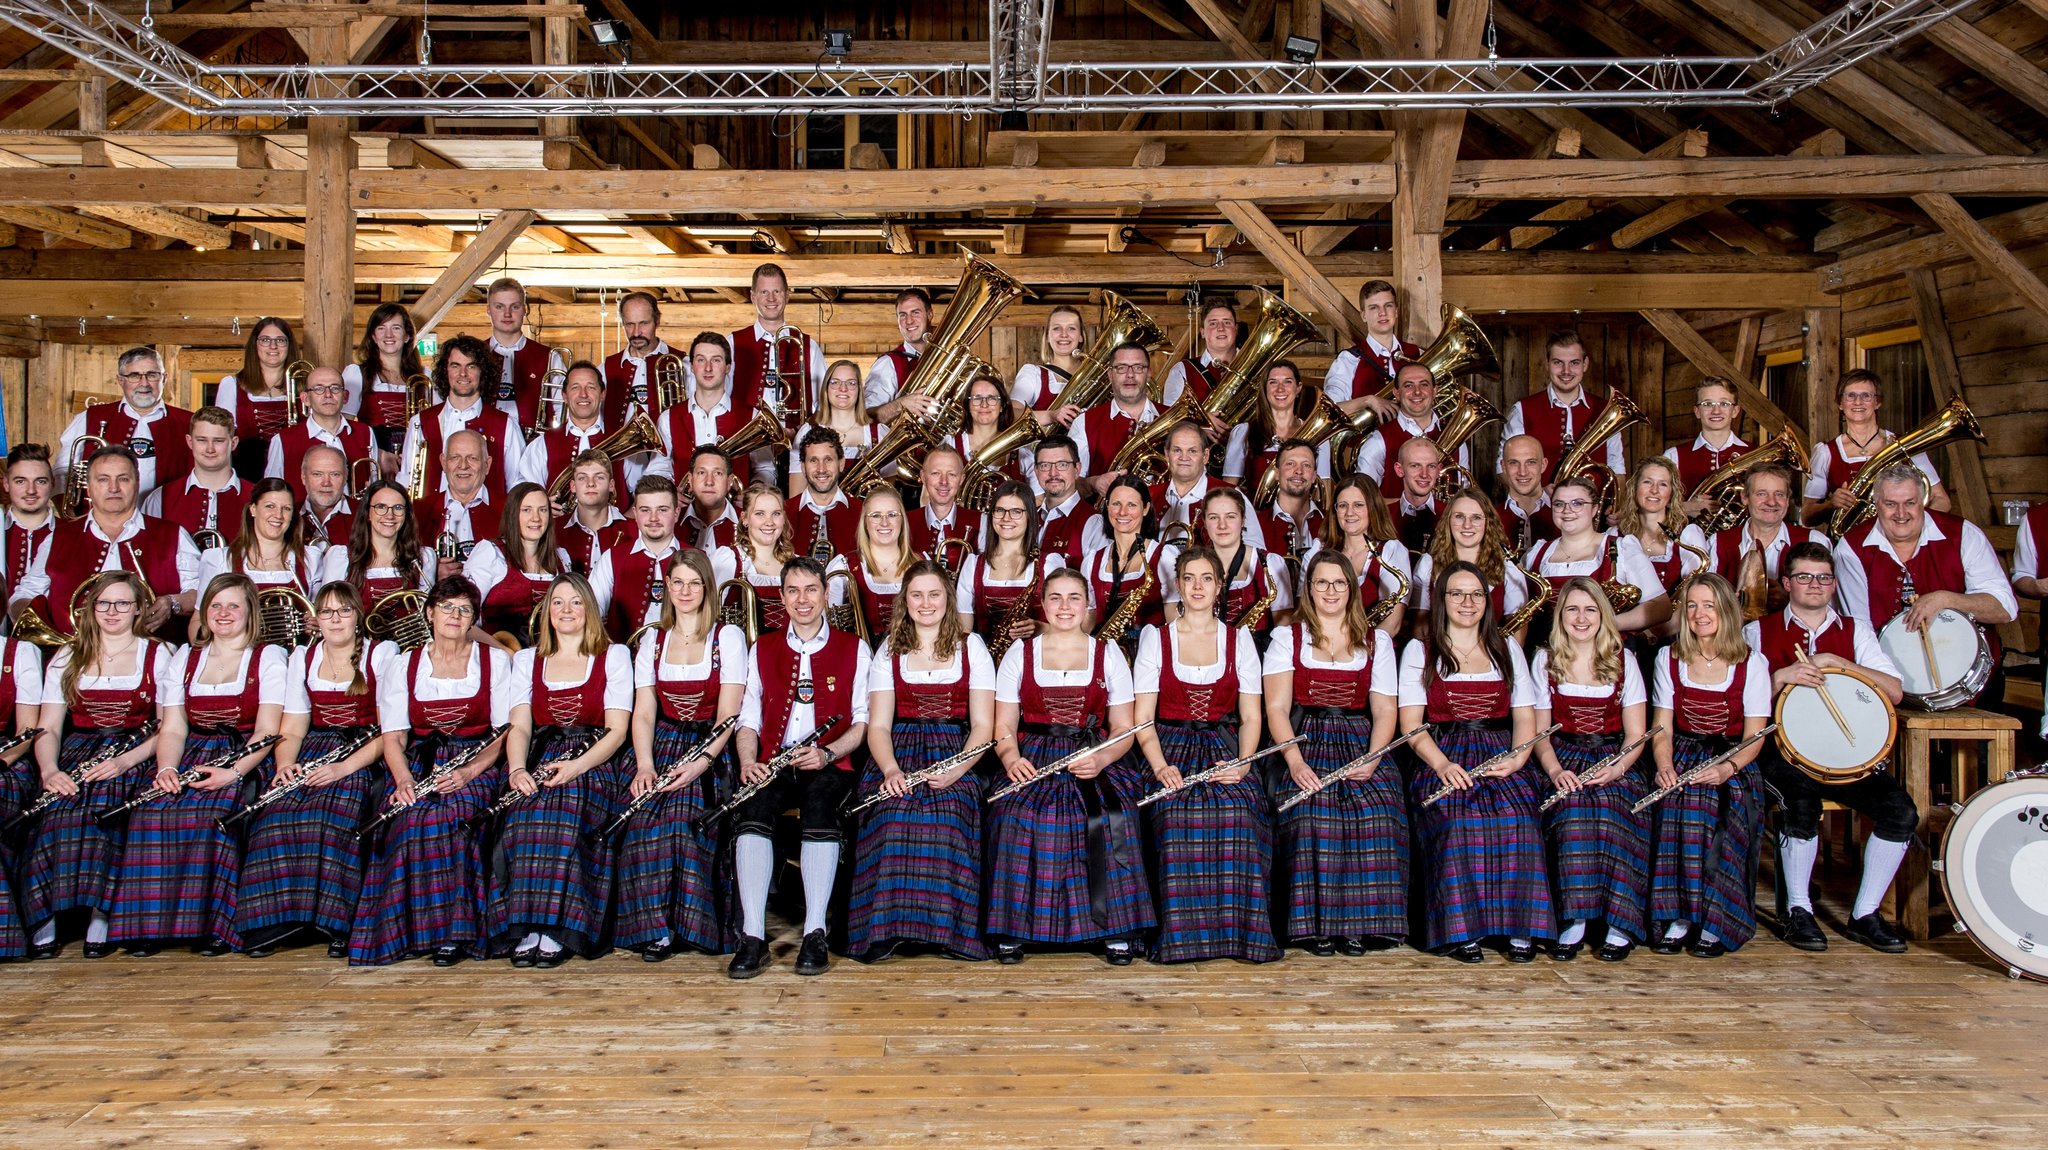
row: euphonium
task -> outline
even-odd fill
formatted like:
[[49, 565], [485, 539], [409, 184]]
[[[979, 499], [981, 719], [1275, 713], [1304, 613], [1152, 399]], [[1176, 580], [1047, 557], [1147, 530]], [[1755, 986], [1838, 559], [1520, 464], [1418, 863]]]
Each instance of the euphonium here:
[[1436, 487], [1437, 498], [1446, 502], [1460, 490], [1472, 484], [1472, 478], [1466, 468], [1455, 462], [1457, 452], [1480, 428], [1503, 419], [1501, 413], [1487, 400], [1473, 389], [1461, 386], [1449, 388], [1448, 401], [1440, 394], [1437, 410], [1439, 429], [1433, 437], [1445, 459]]
[[[624, 426], [610, 433], [591, 448], [603, 452], [614, 463], [640, 453], [661, 449], [662, 443], [658, 430], [643, 412], [635, 412]], [[573, 462], [550, 480], [546, 493], [550, 504], [559, 504], [574, 470]]]
[[[1326, 395], [1318, 391], [1309, 414], [1290, 438], [1302, 441], [1318, 449], [1333, 436], [1348, 426], [1345, 416]], [[1262, 473], [1253, 496], [1254, 505], [1269, 504], [1277, 492], [1279, 475], [1277, 466], [1268, 466]]]
[[[1452, 377], [1466, 373], [1498, 374], [1500, 370], [1498, 356], [1476, 322], [1462, 309], [1447, 303], [1442, 308], [1439, 335], [1415, 362], [1427, 368], [1441, 390]], [[1343, 435], [1346, 444], [1359, 440], [1379, 425], [1381, 418], [1372, 405], [1366, 405], [1349, 417], [1349, 430]], [[1376, 395], [1389, 404], [1394, 403], [1396, 389], [1391, 380]], [[1343, 471], [1355, 470], [1355, 451], [1350, 452], [1353, 462], [1340, 465]]]
[[[740, 627], [750, 647], [758, 643], [762, 628], [762, 623], [759, 593], [745, 577], [736, 577], [724, 581], [718, 588], [718, 596], [721, 603], [720, 618], [721, 623], [731, 623]], [[725, 603], [728, 590], [735, 592], [732, 603]]]
[[789, 447], [792, 433], [789, 427], [766, 402], [757, 403], [756, 413], [748, 422], [718, 442], [718, 446], [735, 464], [735, 471], [740, 470], [740, 462], [757, 450], [770, 448], [778, 452], [786, 451]]
[[286, 366], [283, 376], [285, 408], [285, 425], [289, 427], [298, 424], [303, 417], [301, 399], [305, 384], [313, 368], [312, 364], [305, 360], [295, 360]]
[[1895, 438], [1870, 456], [1846, 487], [1857, 500], [1848, 508], [1837, 509], [1831, 517], [1828, 530], [1831, 538], [1838, 539], [1875, 513], [1871, 496], [1877, 475], [1890, 465], [1941, 445], [1967, 438], [1982, 442], [1985, 438], [1978, 420], [1962, 397], [1957, 395], [1944, 409], [1914, 431]]
[[1116, 347], [1129, 343], [1140, 344], [1152, 353], [1172, 345], [1155, 321], [1139, 308], [1114, 292], [1104, 291], [1105, 318], [1101, 328], [1058, 398], [1059, 406], [1071, 405], [1084, 409], [1100, 402], [1107, 395], [1107, 372], [1110, 357]]
[[1607, 464], [1595, 461], [1603, 451], [1605, 442], [1626, 428], [1645, 421], [1646, 417], [1624, 392], [1613, 390], [1605, 406], [1588, 427], [1584, 435], [1571, 445], [1556, 469], [1554, 482], [1576, 477], [1592, 484], [1597, 503], [1604, 504], [1610, 496], [1616, 477]]
[[567, 380], [567, 372], [560, 369], [549, 369], [544, 374], [540, 384], [538, 400], [538, 427], [544, 431], [561, 430], [566, 424], [567, 415], [565, 391]]
[[54, 627], [33, 610], [29, 609], [21, 613], [13, 625], [12, 637], [46, 649], [62, 647], [71, 641], [69, 637], [55, 631]]
[[1712, 502], [1694, 521], [1708, 537], [1741, 524], [1748, 516], [1740, 482], [1748, 470], [1766, 463], [1779, 463], [1803, 474], [1808, 466], [1808, 453], [1788, 426], [1756, 448], [1732, 459], [1706, 476], [1685, 498], [1689, 500], [1704, 497]]
[[1500, 623], [1500, 631], [1504, 634], [1511, 634], [1524, 628], [1543, 610], [1548, 606], [1554, 596], [1554, 588], [1546, 578], [1524, 565], [1519, 558], [1510, 555], [1508, 560], [1523, 576], [1528, 592], [1524, 604]]
[[987, 442], [975, 449], [973, 459], [968, 460], [961, 489], [960, 501], [986, 514], [992, 507], [995, 492], [1008, 477], [1001, 468], [1021, 449], [1034, 444], [1048, 431], [1026, 413], [1014, 418], [1008, 426], [994, 433]]

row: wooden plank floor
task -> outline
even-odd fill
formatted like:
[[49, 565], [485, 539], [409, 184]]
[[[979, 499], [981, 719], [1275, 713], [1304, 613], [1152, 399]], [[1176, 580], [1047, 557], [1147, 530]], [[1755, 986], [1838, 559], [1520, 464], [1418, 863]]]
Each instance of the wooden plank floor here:
[[1462, 966], [1404, 950], [1362, 958], [1114, 969], [1086, 956], [1033, 956], [1018, 968], [921, 958], [866, 968], [841, 960], [825, 978], [797, 979], [786, 931], [771, 969], [753, 983], [729, 983], [720, 960], [683, 956], [656, 967], [625, 954], [551, 971], [514, 971], [502, 963], [350, 970], [307, 949], [265, 959], [78, 957], [0, 969], [0, 1147], [774, 1147], [1555, 1146], [2041, 1146], [2048, 1141], [2048, 1088], [2041, 1037], [2048, 1028], [2048, 985], [2013, 982], [1955, 937], [1888, 958], [1837, 939], [1828, 955], [1802, 955], [1766, 937], [1718, 962], [1638, 953], [1630, 962]]

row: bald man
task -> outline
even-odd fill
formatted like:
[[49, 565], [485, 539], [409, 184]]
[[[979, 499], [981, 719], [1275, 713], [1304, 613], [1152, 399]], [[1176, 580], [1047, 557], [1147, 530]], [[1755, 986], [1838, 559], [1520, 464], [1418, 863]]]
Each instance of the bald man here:
[[322, 366], [310, 372], [303, 387], [304, 417], [270, 440], [265, 477], [286, 479], [302, 504], [308, 495], [302, 477], [302, 467], [309, 446], [317, 442], [331, 447], [342, 454], [348, 490], [355, 491], [365, 487], [374, 477], [374, 437], [369, 426], [351, 419], [342, 411], [348, 393], [340, 371]]
[[493, 500], [488, 481], [493, 462], [485, 437], [476, 431], [462, 430], [449, 435], [440, 455], [443, 473], [440, 491], [431, 491], [414, 509], [420, 541], [425, 546], [435, 548], [444, 534], [452, 537], [456, 558], [441, 557], [437, 579], [462, 573], [462, 564], [476, 540], [496, 538], [499, 528], [499, 508]]
[[1551, 514], [1549, 494], [1542, 484], [1548, 462], [1542, 442], [1533, 435], [1522, 434], [1511, 437], [1502, 447], [1500, 469], [1505, 495], [1499, 507], [1499, 516], [1512, 553], [1525, 554], [1536, 542], [1557, 537], [1558, 532]]
[[1423, 435], [1406, 440], [1398, 449], [1394, 468], [1401, 481], [1400, 496], [1390, 506], [1401, 541], [1413, 553], [1427, 552], [1441, 510], [1433, 492], [1443, 464], [1443, 455], [1435, 442]]

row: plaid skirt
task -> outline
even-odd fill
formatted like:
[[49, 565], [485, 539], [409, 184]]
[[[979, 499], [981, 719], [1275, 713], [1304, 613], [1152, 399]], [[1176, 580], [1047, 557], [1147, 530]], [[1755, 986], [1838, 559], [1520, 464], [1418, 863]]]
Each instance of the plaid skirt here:
[[[1166, 963], [1226, 957], [1264, 963], [1282, 955], [1273, 937], [1269, 902], [1272, 836], [1266, 792], [1256, 775], [1232, 784], [1204, 782], [1146, 808], [1156, 862], [1156, 887], [1160, 932], [1151, 953], [1155, 961]], [[1164, 722], [1157, 727], [1164, 759], [1186, 772], [1198, 771], [1239, 754], [1235, 726], [1213, 727]]]
[[[1037, 783], [1009, 798], [990, 803], [984, 815], [987, 935], [997, 939], [1068, 945], [1132, 936], [1152, 928], [1156, 921], [1145, 874], [1134, 805], [1148, 776], [1121, 760], [1092, 781], [1066, 774]], [[1020, 732], [1021, 753], [1040, 769], [1097, 740], [1076, 729]], [[1091, 860], [1091, 829], [1095, 835], [1099, 860]]]
[[[1425, 937], [1428, 948], [1440, 949], [1491, 937], [1553, 938], [1555, 922], [1530, 767], [1503, 778], [1485, 779], [1426, 808], [1421, 801], [1441, 785], [1434, 772], [1418, 764], [1409, 782], [1425, 892]], [[1510, 730], [1454, 725], [1433, 736], [1439, 748], [1452, 761], [1471, 769], [1512, 745]]]
[[[1650, 920], [1655, 927], [1680, 920], [1713, 931], [1731, 951], [1747, 942], [1755, 933], [1754, 909], [1755, 847], [1764, 810], [1758, 773], [1753, 764], [1720, 786], [1689, 785], [1663, 799], [1648, 814], [1654, 815], [1654, 858], [1650, 891]], [[1681, 774], [1718, 754], [1731, 744], [1726, 738], [1674, 734], [1674, 769]]]
[[[1409, 828], [1400, 772], [1394, 753], [1383, 758], [1368, 780], [1330, 783], [1313, 797], [1278, 816], [1278, 890], [1284, 902], [1284, 932], [1289, 941], [1318, 938], [1405, 937], [1408, 932]], [[1306, 763], [1321, 776], [1338, 770], [1369, 749], [1372, 723], [1368, 714], [1308, 710], [1297, 727]], [[1278, 791], [1282, 801], [1299, 791], [1282, 769]]]
[[[615, 941], [619, 947], [641, 949], [666, 937], [676, 944], [715, 954], [732, 950], [733, 941], [724, 926], [716, 861], [719, 847], [716, 827], [701, 833], [694, 824], [707, 810], [725, 755], [694, 782], [649, 801], [625, 827], [618, 839]], [[658, 773], [700, 743], [711, 727], [708, 723], [681, 724], [660, 715], [655, 724], [653, 758]]]
[[[1601, 920], [1637, 941], [1645, 940], [1649, 877], [1650, 845], [1650, 813], [1632, 814], [1630, 808], [1648, 792], [1639, 766], [1600, 788], [1578, 791], [1543, 813], [1557, 915], [1560, 922]], [[1576, 774], [1615, 752], [1622, 745], [1619, 736], [1581, 742], [1561, 734], [1551, 740], [1563, 770]], [[1546, 799], [1554, 790], [1546, 775], [1539, 781], [1539, 794]]]
[[[241, 844], [237, 836], [218, 827], [218, 821], [241, 806], [241, 784], [232, 784], [209, 792], [186, 787], [176, 795], [151, 801], [128, 815], [126, 846], [115, 874], [109, 940], [116, 943], [198, 940], [219, 936], [238, 948], [241, 944], [235, 931], [236, 899], [240, 878]], [[246, 741], [239, 733], [217, 732], [189, 734], [177, 769], [189, 770], [235, 749]]]
[[[847, 922], [847, 953], [868, 962], [884, 956], [894, 945], [904, 942], [931, 944], [974, 959], [988, 957], [981, 935], [980, 856], [982, 785], [972, 772], [943, 789], [924, 786], [868, 809], [857, 839]], [[955, 723], [898, 721], [889, 732], [898, 765], [906, 773], [915, 772], [962, 751], [965, 727]], [[883, 775], [870, 759], [854, 792], [856, 804], [880, 789]]]
[[[543, 786], [536, 795], [517, 804], [502, 815], [492, 858], [488, 920], [491, 954], [509, 954], [524, 934], [536, 931], [552, 935], [570, 951], [587, 958], [602, 952], [612, 885], [612, 859], [609, 845], [585, 834], [600, 831], [616, 813], [631, 780], [630, 749], [625, 749], [562, 786]], [[560, 735], [549, 739], [550, 728], [541, 728], [528, 761], [536, 767], [547, 758], [568, 752]]]
[[[372, 801], [388, 794], [388, 778], [381, 758], [350, 775], [325, 786], [299, 788], [246, 821], [247, 840], [236, 912], [236, 926], [246, 948], [271, 944], [303, 928], [316, 929], [335, 941], [348, 939], [362, 885], [364, 844], [357, 837]], [[333, 753], [361, 737], [361, 731], [323, 728], [309, 731], [296, 757], [303, 764]], [[274, 781], [274, 768], [266, 772], [266, 785]]]
[[[122, 823], [102, 829], [95, 816], [121, 804], [148, 785], [153, 774], [153, 758], [112, 779], [81, 785], [81, 793], [46, 809], [30, 827], [31, 839], [21, 862], [19, 894], [25, 929], [31, 933], [60, 913], [77, 909], [106, 911], [112, 908], [114, 875], [120, 863], [129, 827]], [[74, 731], [64, 735], [59, 754], [59, 764], [72, 768], [112, 747], [125, 746], [133, 740], [133, 731]]]
[[[485, 916], [481, 829], [466, 826], [504, 787], [502, 760], [450, 795], [424, 798], [376, 831], [350, 936], [351, 965], [382, 965], [430, 952], [442, 946], [459, 946], [471, 957], [484, 957]], [[407, 764], [418, 782], [458, 753], [480, 743], [483, 735], [450, 736], [435, 745], [430, 760], [422, 754], [422, 741], [416, 734]]]
[[[21, 958], [27, 953], [27, 937], [12, 877], [16, 870], [16, 860], [12, 842], [0, 838], [0, 959]], [[20, 759], [0, 768], [0, 819], [8, 818], [36, 797], [39, 790], [32, 746]]]

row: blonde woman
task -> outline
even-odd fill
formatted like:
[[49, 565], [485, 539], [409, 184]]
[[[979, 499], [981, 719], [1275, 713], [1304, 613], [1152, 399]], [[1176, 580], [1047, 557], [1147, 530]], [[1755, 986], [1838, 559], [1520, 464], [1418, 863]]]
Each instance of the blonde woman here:
[[[1416, 558], [1400, 540], [1382, 495], [1370, 479], [1353, 472], [1337, 482], [1332, 497], [1331, 515], [1325, 520], [1321, 537], [1309, 550], [1310, 555], [1328, 550], [1345, 556], [1358, 576], [1361, 609], [1370, 609], [1383, 598], [1398, 593], [1403, 578], [1424, 592], [1422, 607], [1426, 608], [1426, 577], [1422, 569], [1414, 566]], [[1391, 635], [1399, 633], [1408, 608], [1405, 604], [1392, 610], [1380, 629]]]
[[846, 606], [849, 582], [870, 636], [879, 636], [890, 629], [905, 576], [918, 557], [910, 546], [906, 512], [901, 496], [892, 485], [879, 486], [864, 499], [853, 552], [836, 556], [826, 568], [833, 606]]
[[[759, 634], [786, 629], [788, 617], [781, 601], [781, 578], [784, 566], [796, 556], [787, 523], [785, 498], [773, 486], [758, 481], [748, 486], [740, 501], [741, 526], [729, 554], [714, 555], [713, 564], [715, 571], [723, 564], [733, 572], [731, 576], [719, 575], [744, 581], [753, 591], [753, 601], [758, 605], [756, 621]], [[741, 609], [741, 599], [736, 589], [723, 605], [736, 611]]]
[[[1616, 493], [1613, 512], [1614, 523], [1620, 534], [1636, 538], [1667, 594], [1675, 592], [1679, 580], [1700, 566], [1707, 551], [1707, 540], [1701, 529], [1688, 522], [1680, 507], [1680, 490], [1677, 466], [1664, 456], [1653, 456], [1640, 460]], [[1666, 635], [1675, 633], [1675, 620], [1656, 630]]]
[[1057, 305], [1049, 312], [1044, 340], [1047, 358], [1021, 367], [1012, 382], [1010, 397], [1030, 410], [1044, 428], [1068, 427], [1081, 410], [1072, 404], [1061, 402], [1059, 397], [1082, 361], [1083, 319], [1079, 310], [1069, 305]]
[[873, 420], [866, 405], [862, 373], [853, 360], [839, 359], [828, 365], [818, 407], [791, 439], [787, 498], [793, 498], [803, 491], [804, 481], [799, 447], [812, 428], [830, 428], [840, 435], [845, 466], [850, 466], [861, 454], [875, 445], [886, 435], [887, 425]]

